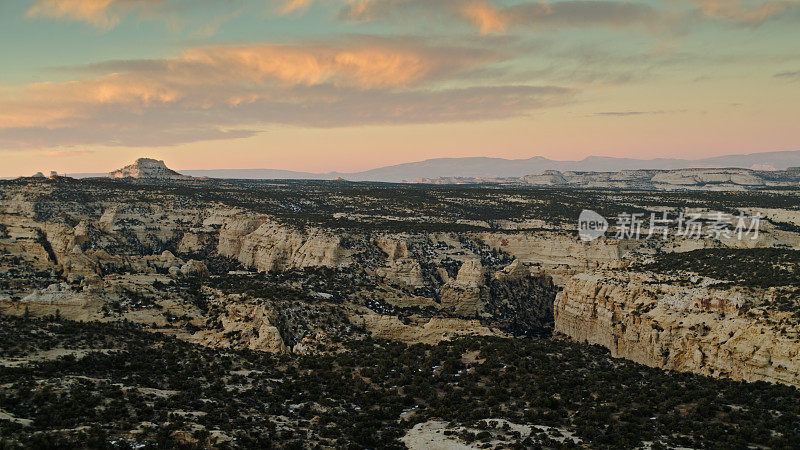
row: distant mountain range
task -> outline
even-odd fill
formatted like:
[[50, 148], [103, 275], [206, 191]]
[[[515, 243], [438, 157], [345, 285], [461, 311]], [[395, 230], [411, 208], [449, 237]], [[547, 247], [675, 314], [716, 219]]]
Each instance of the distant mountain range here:
[[[790, 167], [800, 167], [800, 151], [781, 151], [738, 155], [728, 155], [694, 160], [665, 158], [641, 159], [591, 156], [579, 161], [558, 161], [539, 156], [525, 159], [512, 159], [481, 157], [440, 158], [383, 167], [360, 172], [346, 173], [336, 172], [316, 173], [269, 169], [223, 169], [201, 170], [178, 170], [182, 174], [192, 176], [231, 179], [317, 179], [326, 180], [340, 178], [352, 181], [371, 181], [398, 182], [441, 177], [490, 178], [514, 178], [532, 174], [540, 174], [548, 169], [563, 172], [613, 172], [623, 170], [645, 169], [666, 170], [688, 168], [746, 168], [762, 170], [784, 170]], [[77, 178], [108, 175], [93, 173], [76, 173], [67, 175]]]

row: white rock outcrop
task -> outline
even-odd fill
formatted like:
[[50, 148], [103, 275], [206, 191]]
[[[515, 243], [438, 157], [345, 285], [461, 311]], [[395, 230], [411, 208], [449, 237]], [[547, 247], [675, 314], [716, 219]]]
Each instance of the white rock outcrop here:
[[743, 186], [761, 186], [765, 185], [765, 181], [750, 170], [746, 169], [680, 169], [656, 174], [651, 181], [655, 184], [660, 184], [684, 186], [693, 186], [711, 184], [727, 184]]
[[190, 177], [181, 174], [168, 168], [164, 161], [147, 158], [140, 158], [134, 163], [114, 171], [108, 173], [108, 178], [142, 178], [165, 179], [185, 179]]
[[335, 267], [347, 264], [349, 252], [342, 248], [341, 237], [331, 232], [313, 228], [302, 230], [291, 228], [263, 218], [243, 218], [226, 224], [220, 231], [218, 250], [221, 255], [237, 259], [244, 265], [260, 271], [267, 271], [309, 267]]
[[538, 186], [553, 186], [566, 185], [568, 183], [561, 172], [554, 170], [548, 170], [539, 175], [527, 175], [521, 178], [527, 184]]

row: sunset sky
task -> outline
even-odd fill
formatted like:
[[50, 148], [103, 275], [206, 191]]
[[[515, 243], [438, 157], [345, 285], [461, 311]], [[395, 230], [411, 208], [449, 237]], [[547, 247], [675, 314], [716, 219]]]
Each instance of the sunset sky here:
[[800, 149], [800, 0], [285, 0], [0, 0], [0, 176], [28, 175], [37, 171], [104, 172], [143, 156], [157, 157], [176, 169], [269, 168], [309, 171], [357, 171], [390, 164], [447, 156], [547, 157], [554, 159], [580, 159], [589, 155], [699, 158], [714, 155]]

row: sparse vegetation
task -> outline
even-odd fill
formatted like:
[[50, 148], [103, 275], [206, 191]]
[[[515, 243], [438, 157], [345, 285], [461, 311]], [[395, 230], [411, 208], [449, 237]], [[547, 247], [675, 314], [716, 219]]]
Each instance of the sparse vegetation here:
[[[517, 423], [569, 429], [594, 448], [631, 448], [649, 441], [672, 447], [748, 447], [790, 448], [800, 437], [797, 421], [800, 410], [800, 391], [790, 387], [741, 383], [686, 374], [669, 373], [610, 358], [605, 350], [548, 339], [504, 339], [468, 338], [431, 347], [367, 340], [348, 343], [346, 351], [334, 354], [287, 357], [247, 351], [213, 350], [140, 330], [130, 325], [0, 318], [0, 353], [6, 364], [0, 375], [0, 409], [15, 418], [30, 420], [29, 426], [0, 419], [4, 446], [70, 446], [80, 443], [94, 447], [139, 445], [204, 447], [216, 441], [231, 447], [259, 447], [308, 448], [314, 445], [401, 448], [398, 438], [414, 424], [434, 418], [491, 430], [482, 421], [501, 418]], [[30, 358], [43, 350], [63, 349], [64, 357], [8, 365], [9, 358]], [[518, 445], [541, 443], [544, 435], [518, 436]], [[570, 444], [547, 440], [548, 446], [566, 448]]]
[[668, 253], [660, 254], [655, 262], [645, 265], [640, 269], [658, 272], [673, 273], [689, 272], [742, 286], [768, 287], [779, 286], [800, 286], [800, 250], [795, 250], [780, 248], [765, 248], [743, 249], [718, 248], [714, 249], [703, 249], [680, 253]]
[[[620, 213], [649, 213], [649, 209], [699, 207], [730, 211], [749, 206], [796, 208], [798, 198], [773, 192], [697, 193], [485, 186], [448, 186], [302, 181], [237, 181], [215, 180], [148, 181], [50, 179], [0, 182], [0, 199], [11, 189], [23, 191], [25, 213], [9, 213], [15, 239], [1, 226], [0, 281], [4, 305], [22, 317], [0, 316], [0, 447], [108, 447], [377, 448], [401, 448], [399, 438], [416, 424], [436, 419], [450, 424], [446, 432], [466, 443], [489, 447], [501, 435], [510, 447], [575, 448], [579, 441], [592, 448], [673, 447], [712, 448], [791, 448], [800, 438], [797, 420], [800, 391], [791, 387], [741, 383], [662, 371], [611, 358], [604, 349], [552, 339], [556, 287], [543, 264], [525, 263], [487, 243], [541, 235], [562, 239], [560, 251], [574, 249], [576, 218], [581, 209], [592, 209], [611, 219]], [[762, 304], [735, 312], [778, 328], [788, 338], [797, 334], [787, 311], [800, 320], [800, 251], [785, 249], [707, 249], [684, 253], [663, 253], [652, 240], [643, 255], [656, 261], [608, 271], [616, 275], [630, 270], [663, 273], [678, 283], [695, 284], [695, 274], [764, 294]], [[396, 333], [423, 333], [431, 318], [443, 319], [436, 332], [447, 333], [466, 323], [516, 338], [469, 337], [433, 345], [411, 345], [370, 339]], [[491, 421], [499, 419], [535, 426], [529, 435]], [[577, 269], [558, 262], [574, 256], [554, 255], [555, 274]], [[77, 322], [61, 319], [78, 314], [113, 323]], [[273, 229], [295, 239], [283, 249], [284, 239], [270, 240]], [[236, 237], [226, 252], [220, 249], [225, 231]], [[669, 326], [655, 322], [645, 331], [664, 334]], [[294, 350], [296, 354], [270, 354], [246, 349]], [[704, 323], [691, 330], [706, 336], [712, 329]], [[100, 298], [96, 316], [84, 311]], [[794, 232], [790, 224], [775, 223], [780, 230]], [[308, 248], [310, 234], [324, 236]], [[368, 329], [367, 318], [386, 328]], [[593, 264], [616, 251], [611, 246]], [[268, 233], [252, 233], [265, 222]], [[257, 274], [254, 266], [274, 269]]]

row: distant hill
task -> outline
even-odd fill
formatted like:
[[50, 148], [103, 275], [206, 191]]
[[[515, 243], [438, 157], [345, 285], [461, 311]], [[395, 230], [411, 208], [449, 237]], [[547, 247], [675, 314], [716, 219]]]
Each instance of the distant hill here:
[[[270, 169], [225, 169], [203, 170], [178, 170], [181, 174], [197, 177], [236, 179], [317, 179], [328, 180], [340, 178], [352, 181], [371, 181], [400, 182], [428, 178], [451, 177], [484, 178], [516, 178], [532, 174], [540, 174], [548, 170], [567, 172], [573, 171], [612, 172], [621, 170], [654, 169], [667, 170], [689, 168], [749, 168], [761, 170], [784, 170], [790, 167], [800, 167], [800, 151], [782, 151], [736, 155], [728, 155], [694, 160], [665, 158], [641, 159], [591, 156], [579, 161], [558, 161], [539, 156], [525, 159], [509, 159], [484, 157], [440, 158], [383, 167], [360, 172], [346, 173], [337, 172], [317, 173]], [[76, 177], [103, 176], [107, 174], [67, 174]]]
[[800, 166], [800, 150], [780, 152], [758, 153], [746, 155], [730, 155], [696, 160], [660, 158], [656, 159], [637, 159], [591, 156], [579, 161], [558, 161], [540, 157], [512, 160], [508, 159], [480, 157], [470, 158], [442, 158], [391, 166], [350, 174], [336, 174], [346, 179], [356, 181], [409, 181], [419, 178], [454, 177], [473, 177], [496, 178], [519, 177], [530, 174], [540, 174], [548, 170], [556, 170], [561, 172], [576, 171], [610, 172], [639, 169], [655, 169], [666, 170], [688, 168], [752, 168], [778, 170]]
[[108, 173], [108, 178], [141, 178], [164, 179], [177, 179], [188, 178], [187, 176], [172, 170], [167, 167], [164, 161], [148, 158], [139, 158], [134, 163]]

